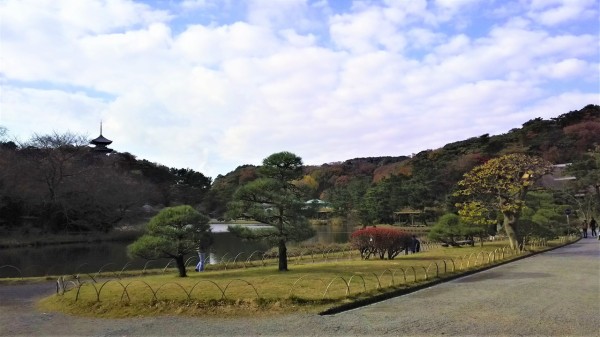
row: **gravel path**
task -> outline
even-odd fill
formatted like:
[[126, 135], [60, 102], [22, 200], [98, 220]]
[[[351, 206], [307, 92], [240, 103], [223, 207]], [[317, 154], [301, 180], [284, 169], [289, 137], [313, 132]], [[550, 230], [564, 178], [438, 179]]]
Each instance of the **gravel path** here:
[[331, 316], [296, 314], [283, 316], [237, 319], [194, 318], [174, 316], [132, 319], [102, 319], [71, 317], [56, 313], [43, 313], [34, 310], [34, 303], [37, 298], [54, 292], [54, 283], [13, 286], [0, 286], [0, 336], [38, 336], [42, 335], [65, 336], [302, 336], [521, 336], [600, 336], [600, 241], [593, 239], [583, 239], [575, 244], [518, 261], [379, 303]]

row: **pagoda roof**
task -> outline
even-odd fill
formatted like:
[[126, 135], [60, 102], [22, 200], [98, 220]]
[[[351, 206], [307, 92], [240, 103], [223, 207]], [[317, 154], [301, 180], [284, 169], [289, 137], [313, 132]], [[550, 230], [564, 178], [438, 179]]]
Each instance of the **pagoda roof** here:
[[91, 140], [90, 143], [94, 145], [108, 145], [112, 143], [112, 141], [102, 136], [102, 134], [100, 134], [100, 136], [95, 139]]

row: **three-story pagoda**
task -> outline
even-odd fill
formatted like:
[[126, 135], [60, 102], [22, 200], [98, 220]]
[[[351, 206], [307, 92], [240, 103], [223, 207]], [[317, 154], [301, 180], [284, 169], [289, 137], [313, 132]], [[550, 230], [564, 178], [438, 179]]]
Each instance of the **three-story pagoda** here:
[[102, 135], [102, 122], [100, 125], [100, 136], [90, 141], [90, 144], [94, 145], [94, 151], [104, 153], [109, 153], [113, 151], [113, 150], [107, 147], [109, 145], [113, 142]]

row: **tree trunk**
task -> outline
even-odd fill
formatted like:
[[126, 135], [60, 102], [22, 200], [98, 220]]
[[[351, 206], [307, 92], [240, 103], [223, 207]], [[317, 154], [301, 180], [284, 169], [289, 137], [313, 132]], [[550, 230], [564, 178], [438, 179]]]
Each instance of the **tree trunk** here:
[[503, 226], [507, 235], [508, 236], [511, 248], [520, 251], [522, 243], [522, 239], [519, 234], [517, 230], [517, 223], [518, 217], [513, 214], [504, 214], [504, 219]]
[[279, 252], [279, 258], [278, 256], [279, 264], [279, 271], [286, 271], [288, 270], [287, 263], [287, 252], [286, 243], [284, 239], [280, 239], [279, 242], [278, 248]]
[[182, 255], [177, 255], [175, 259], [177, 267], [179, 272], [179, 276], [181, 277], [185, 277], [187, 276], [185, 266], [184, 260], [184, 256]]

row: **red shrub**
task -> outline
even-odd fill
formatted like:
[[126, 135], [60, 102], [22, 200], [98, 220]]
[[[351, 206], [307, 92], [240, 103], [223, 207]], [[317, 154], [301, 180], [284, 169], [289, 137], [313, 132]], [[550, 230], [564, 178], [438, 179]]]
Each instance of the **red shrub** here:
[[384, 259], [386, 255], [388, 259], [392, 259], [396, 256], [403, 250], [407, 249], [411, 246], [412, 239], [411, 235], [403, 231], [391, 228], [385, 228], [370, 227], [358, 230], [352, 233], [350, 241], [353, 247], [359, 250], [362, 258], [367, 259], [372, 255], [379, 256], [380, 259]]

